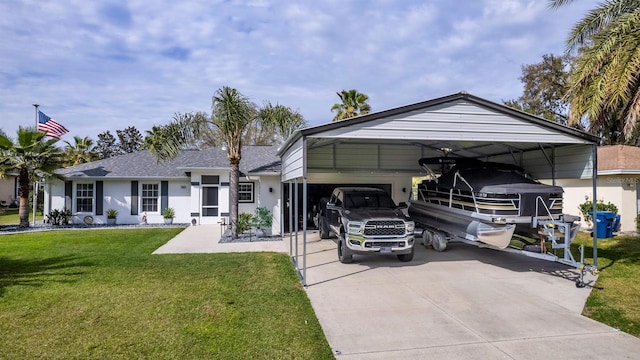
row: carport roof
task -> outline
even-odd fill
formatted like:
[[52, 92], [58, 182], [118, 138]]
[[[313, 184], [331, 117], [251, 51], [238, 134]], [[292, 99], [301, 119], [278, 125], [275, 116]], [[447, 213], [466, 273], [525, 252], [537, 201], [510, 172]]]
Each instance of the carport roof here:
[[[314, 138], [316, 144], [337, 139], [362, 141], [384, 139], [389, 142], [400, 142], [428, 140], [432, 148], [455, 148], [450, 141], [482, 142], [523, 143], [578, 144], [598, 144], [598, 137], [579, 130], [558, 124], [470, 94], [463, 91], [458, 93], [438, 98], [313, 127], [297, 130], [280, 148], [278, 154], [282, 155], [300, 138]], [[487, 150], [458, 155], [471, 157], [493, 155], [504, 150]], [[523, 151], [528, 146], [515, 146]], [[382, 123], [393, 124], [385, 127]], [[448, 128], [441, 126], [449, 123]], [[525, 132], [533, 128], [534, 132]], [[475, 113], [468, 112], [474, 108]]]

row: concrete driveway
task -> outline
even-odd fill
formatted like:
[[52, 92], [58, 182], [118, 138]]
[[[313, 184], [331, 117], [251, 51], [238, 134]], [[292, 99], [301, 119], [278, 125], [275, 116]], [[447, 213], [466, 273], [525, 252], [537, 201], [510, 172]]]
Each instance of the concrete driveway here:
[[[414, 260], [408, 263], [399, 262], [395, 257], [368, 257], [354, 256], [353, 264], [342, 264], [337, 261], [336, 244], [331, 240], [320, 240], [317, 233], [309, 232], [307, 238], [307, 294], [337, 359], [581, 359], [640, 359], [640, 339], [604, 325], [580, 315], [591, 288], [576, 288], [574, 281], [578, 272], [564, 265], [458, 243], [450, 245], [442, 254], [418, 245]], [[290, 244], [287, 236], [284, 241], [219, 244], [220, 230], [214, 226], [197, 226], [188, 228], [154, 253], [197, 253], [264, 251], [289, 252]], [[302, 265], [302, 244], [298, 244], [298, 263]], [[594, 280], [591, 275], [584, 280]]]
[[415, 259], [409, 263], [401, 263], [394, 257], [354, 257], [354, 264], [342, 264], [337, 261], [336, 246], [331, 240], [320, 240], [315, 234], [308, 237], [307, 274], [307, 293], [337, 359], [636, 359], [640, 358], [640, 339], [614, 329], [580, 315], [590, 288], [576, 288], [574, 281], [579, 273], [566, 266], [513, 254], [457, 243], [441, 253], [417, 245]]

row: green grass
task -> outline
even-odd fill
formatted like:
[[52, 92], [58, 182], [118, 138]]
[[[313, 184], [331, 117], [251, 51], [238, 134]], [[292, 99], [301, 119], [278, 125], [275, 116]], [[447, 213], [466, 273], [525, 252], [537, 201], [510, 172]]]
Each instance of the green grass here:
[[[0, 225], [18, 225], [19, 223], [18, 209], [0, 209]], [[43, 220], [44, 217], [42, 213], [36, 211], [36, 220], [39, 221]], [[29, 214], [29, 222], [31, 223], [33, 220], [33, 215], [31, 211]]]
[[[598, 239], [598, 266], [600, 273], [597, 281], [586, 303], [583, 314], [593, 319], [638, 337], [640, 337], [640, 281], [640, 237], [634, 236], [617, 236], [610, 239]], [[585, 248], [585, 263], [593, 263], [593, 240], [588, 234], [580, 233], [573, 245], [583, 244]], [[579, 251], [573, 251], [575, 256]]]
[[271, 253], [155, 255], [150, 254], [182, 229], [117, 229], [113, 230], [74, 230], [0, 235], [0, 359], [299, 359], [329, 359], [333, 356], [307, 297], [287, 255]]

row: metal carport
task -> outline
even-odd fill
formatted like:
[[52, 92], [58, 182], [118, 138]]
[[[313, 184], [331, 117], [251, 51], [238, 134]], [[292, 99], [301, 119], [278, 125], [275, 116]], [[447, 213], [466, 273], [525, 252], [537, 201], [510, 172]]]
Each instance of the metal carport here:
[[[365, 176], [380, 174], [394, 174], [419, 175], [423, 173], [418, 164], [418, 158], [443, 156], [443, 148], [457, 156], [518, 165], [526, 169], [535, 177], [545, 179], [582, 178], [593, 178], [593, 194], [592, 199], [596, 199], [597, 153], [598, 137], [527, 114], [464, 92], [323, 125], [298, 130], [288, 138], [278, 152], [282, 160], [282, 182], [293, 186], [289, 186], [289, 199], [296, 199], [283, 216], [289, 216], [289, 223], [293, 224], [293, 213], [299, 214], [298, 197], [307, 198], [307, 183], [316, 181], [327, 174], [353, 174]], [[306, 286], [306, 240], [307, 220], [305, 215], [301, 225], [295, 220], [295, 231], [290, 231], [290, 254]], [[298, 236], [301, 229], [303, 238], [302, 265], [299, 260]], [[594, 236], [593, 259], [597, 267], [597, 240]], [[307, 203], [303, 202], [302, 214], [307, 214]], [[302, 183], [302, 196], [298, 192], [298, 185]]]

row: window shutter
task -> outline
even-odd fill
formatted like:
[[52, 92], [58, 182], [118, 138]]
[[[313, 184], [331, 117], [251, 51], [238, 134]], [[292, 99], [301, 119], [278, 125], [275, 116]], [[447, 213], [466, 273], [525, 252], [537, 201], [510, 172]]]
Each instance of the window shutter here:
[[103, 181], [96, 181], [96, 215], [103, 215]]
[[168, 181], [161, 181], [160, 196], [161, 194], [161, 212], [165, 212], [164, 211], [168, 206]]
[[138, 215], [139, 211], [138, 206], [139, 206], [138, 193], [138, 181], [131, 181], [131, 215]]
[[73, 185], [72, 181], [65, 181], [65, 196], [64, 205], [65, 209], [73, 210], [72, 209], [72, 201]]

